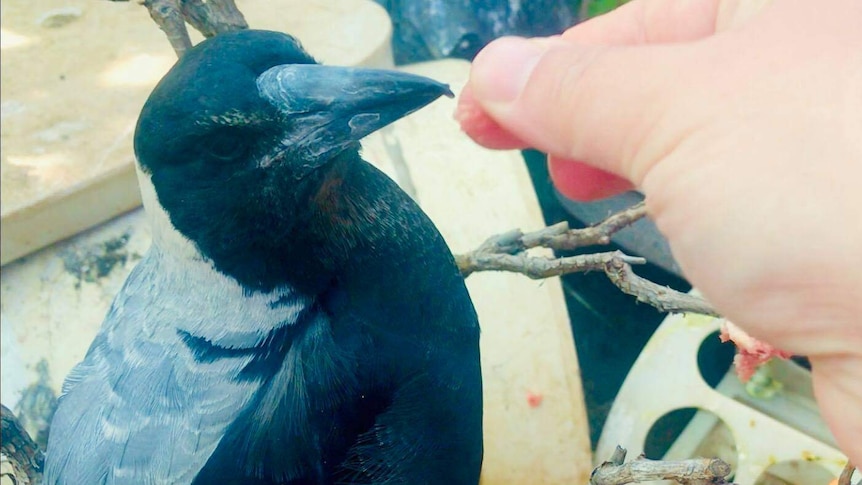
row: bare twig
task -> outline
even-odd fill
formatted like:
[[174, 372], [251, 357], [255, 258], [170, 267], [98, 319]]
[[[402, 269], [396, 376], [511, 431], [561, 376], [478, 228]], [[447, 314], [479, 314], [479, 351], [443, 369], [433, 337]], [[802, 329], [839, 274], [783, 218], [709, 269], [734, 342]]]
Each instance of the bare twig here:
[[0, 444], [3, 464], [8, 464], [11, 470], [3, 470], [4, 477], [7, 472], [15, 479], [11, 482], [22, 485], [39, 483], [44, 459], [43, 453], [22, 426], [12, 411], [0, 404]]
[[610, 243], [612, 235], [646, 216], [646, 207], [644, 202], [640, 202], [610, 216], [596, 225], [581, 229], [567, 230], [557, 235], [550, 236], [545, 239], [536, 240], [532, 235], [525, 235], [525, 243], [528, 247], [541, 246], [556, 250], [571, 250], [592, 245], [606, 245]]
[[166, 35], [177, 56], [181, 57], [192, 46], [186, 25], [186, 21], [207, 37], [211, 37], [220, 33], [249, 28], [242, 14], [237, 8], [233, 0], [187, 0], [143, 0], [142, 4], [148, 9], [151, 17]]
[[455, 256], [456, 262], [462, 274], [466, 277], [477, 271], [504, 271], [521, 273], [531, 278], [538, 279], [578, 272], [603, 271], [611, 281], [624, 292], [636, 297], [638, 301], [649, 304], [664, 312], [689, 312], [717, 316], [717, 312], [702, 298], [679, 292], [637, 276], [631, 268], [631, 264], [643, 264], [647, 261], [641, 258], [629, 256], [619, 251], [589, 254], [557, 258], [529, 255], [528, 250], [540, 247], [558, 250], [570, 250], [584, 246], [608, 244], [613, 234], [647, 215], [645, 205], [641, 202], [611, 216], [596, 225], [581, 229], [570, 229], [566, 221], [526, 234], [517, 229], [489, 238], [476, 250]]
[[185, 25], [185, 21], [179, 7], [178, 0], [144, 0], [142, 4], [147, 8], [152, 19], [166, 35], [171, 45], [178, 57], [182, 57], [185, 52], [192, 47], [188, 32]]
[[640, 302], [648, 304], [663, 312], [676, 313], [694, 313], [719, 317], [719, 313], [705, 300], [697, 296], [680, 292], [665, 286], [659, 285], [651, 281], [636, 275], [630, 265], [620, 260], [611, 260], [605, 267], [605, 273], [609, 279], [613, 283], [625, 293], [635, 297]]
[[[856, 469], [852, 462], [848, 461], [841, 473], [838, 479], [837, 485], [852, 485], [851, 481], [853, 474]], [[858, 483], [862, 484], [862, 480]]]
[[590, 485], [620, 485], [657, 480], [672, 480], [689, 485], [717, 485], [730, 483], [724, 479], [731, 473], [731, 466], [719, 459], [707, 459], [703, 458], [675, 461], [662, 461], [650, 460], [641, 456], [632, 461], [625, 463], [626, 450], [617, 446], [610, 460], [593, 470], [590, 480]]
[[[489, 238], [473, 253], [514, 254], [537, 247], [543, 247], [556, 250], [570, 250], [591, 245], [608, 245], [613, 234], [642, 218], [646, 215], [645, 203], [641, 202], [610, 216], [596, 225], [580, 229], [570, 229], [567, 222], [563, 222], [529, 233], [524, 233], [518, 229], [512, 230]], [[469, 272], [465, 273], [469, 266], [462, 266], [460, 261], [459, 266], [464, 274], [468, 276]]]
[[244, 17], [235, 4], [234, 0], [192, 0], [181, 0], [182, 14], [190, 24], [208, 38], [224, 32], [247, 29], [248, 25]]
[[541, 279], [576, 272], [605, 271], [606, 266], [612, 262], [620, 262], [624, 264], [643, 264], [647, 262], [642, 258], [629, 256], [619, 251], [596, 253], [561, 258], [539, 257], [528, 256], [527, 253], [512, 254], [499, 254], [477, 251], [463, 255], [457, 256], [456, 259], [463, 273], [469, 274], [478, 271], [506, 271], [520, 273], [534, 279]]

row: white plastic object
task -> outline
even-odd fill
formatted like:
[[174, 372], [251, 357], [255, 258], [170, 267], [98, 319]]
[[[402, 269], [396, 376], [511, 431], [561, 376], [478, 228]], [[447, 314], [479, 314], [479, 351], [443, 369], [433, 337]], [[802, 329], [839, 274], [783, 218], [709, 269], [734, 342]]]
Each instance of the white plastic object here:
[[[620, 445], [629, 451], [630, 458], [643, 452], [648, 433], [655, 422], [668, 413], [678, 409], [696, 408], [710, 412], [698, 411], [666, 453], [663, 459], [682, 459], [694, 457], [694, 451], [704, 440], [720, 418], [729, 428], [735, 441], [738, 460], [735, 469], [734, 483], [753, 485], [770, 465], [785, 462], [814, 462], [837, 477], [847, 460], [837, 449], [831, 434], [820, 417], [812, 396], [809, 373], [794, 363], [781, 361], [772, 363], [773, 377], [785, 386], [771, 399], [758, 399], [748, 395], [732, 368], [714, 390], [705, 382], [698, 367], [698, 352], [703, 340], [715, 337], [722, 320], [698, 315], [670, 315], [658, 328], [637, 359], [619, 392], [604, 427], [594, 458], [596, 466], [611, 456], [615, 446]], [[817, 485], [821, 482], [806, 474], [810, 468], [790, 466], [771, 468], [769, 473], [795, 485]]]

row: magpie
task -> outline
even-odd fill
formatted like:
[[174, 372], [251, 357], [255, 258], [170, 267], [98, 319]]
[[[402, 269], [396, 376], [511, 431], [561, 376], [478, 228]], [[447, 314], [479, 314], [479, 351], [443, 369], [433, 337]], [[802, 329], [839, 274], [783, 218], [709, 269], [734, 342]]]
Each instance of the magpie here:
[[482, 396], [478, 319], [448, 246], [428, 217], [394, 182], [360, 157], [360, 138], [450, 93], [448, 86], [420, 76], [393, 71], [319, 65], [289, 34], [247, 30], [212, 37], [187, 52], [159, 82], [142, 108], [134, 137], [139, 183], [154, 242], [120, 290], [85, 357], [68, 375], [50, 431], [45, 480], [47, 484], [478, 484], [482, 460]]

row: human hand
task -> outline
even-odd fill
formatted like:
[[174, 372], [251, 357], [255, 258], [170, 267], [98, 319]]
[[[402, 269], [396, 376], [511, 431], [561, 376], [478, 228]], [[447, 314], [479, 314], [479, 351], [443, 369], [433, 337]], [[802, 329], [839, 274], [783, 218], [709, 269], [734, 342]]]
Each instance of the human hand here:
[[728, 318], [759, 339], [812, 359], [816, 395], [823, 415], [844, 452], [856, 463], [862, 462], [862, 298], [862, 1], [836, 0], [826, 3], [803, 0], [636, 0], [611, 13], [575, 27], [558, 37], [531, 40], [506, 38], [494, 42], [477, 55], [456, 115], [467, 134], [490, 148], [534, 147], [547, 152], [553, 181], [564, 194], [584, 200], [614, 194], [635, 186], [645, 193], [650, 215], [667, 239], [686, 276]]

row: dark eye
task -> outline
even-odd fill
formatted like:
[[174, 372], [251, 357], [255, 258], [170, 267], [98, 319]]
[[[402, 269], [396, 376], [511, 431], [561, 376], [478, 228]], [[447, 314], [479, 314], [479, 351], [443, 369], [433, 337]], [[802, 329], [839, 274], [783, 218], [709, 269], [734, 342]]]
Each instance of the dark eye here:
[[247, 137], [243, 136], [243, 133], [237, 133], [236, 130], [220, 130], [207, 138], [204, 149], [213, 158], [220, 161], [233, 161], [245, 156], [249, 148]]

